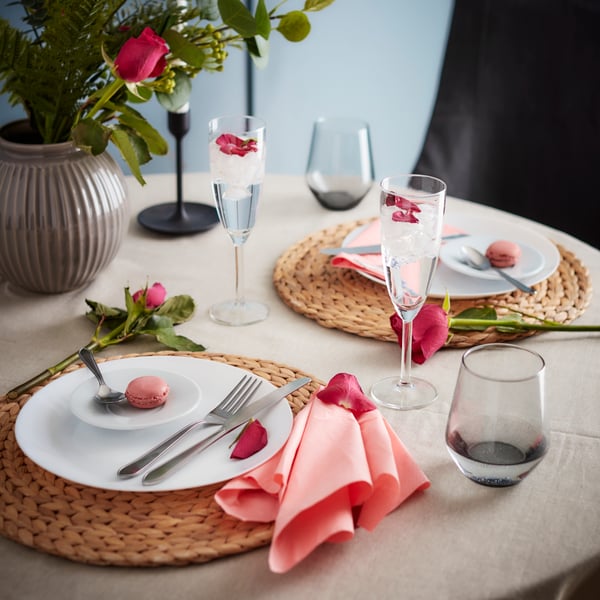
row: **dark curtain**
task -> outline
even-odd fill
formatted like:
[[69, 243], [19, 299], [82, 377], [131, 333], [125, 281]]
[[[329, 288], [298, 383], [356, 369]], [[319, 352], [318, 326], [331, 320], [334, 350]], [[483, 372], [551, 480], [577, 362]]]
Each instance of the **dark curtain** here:
[[446, 181], [450, 195], [493, 206], [537, 221], [564, 231], [600, 248], [600, 0], [456, 0], [436, 103], [422, 152], [414, 172], [435, 175]]

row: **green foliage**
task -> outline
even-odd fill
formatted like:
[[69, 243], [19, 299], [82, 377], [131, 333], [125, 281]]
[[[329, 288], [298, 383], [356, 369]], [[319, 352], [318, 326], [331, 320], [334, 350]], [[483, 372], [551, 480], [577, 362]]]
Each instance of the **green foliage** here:
[[92, 0], [64, 0], [60, 2], [44, 2], [46, 13], [43, 19], [43, 26], [24, 33], [10, 27], [5, 20], [0, 21], [0, 75], [5, 81], [1, 92], [8, 92], [12, 103], [22, 102], [33, 126], [39, 133], [44, 143], [65, 142], [70, 136], [71, 129], [82, 102], [106, 82], [107, 71], [99, 48], [107, 24], [125, 0], [109, 0], [103, 3]]
[[129, 288], [125, 288], [125, 310], [115, 307], [111, 307], [89, 299], [85, 300], [90, 309], [85, 315], [96, 324], [96, 332], [91, 342], [95, 348], [101, 348], [118, 343], [139, 335], [149, 335], [154, 337], [161, 343], [171, 348], [182, 351], [204, 351], [205, 347], [183, 336], [176, 334], [174, 327], [189, 320], [194, 315], [195, 303], [189, 295], [179, 295], [168, 298], [157, 308], [149, 309], [145, 307], [146, 297], [142, 294], [135, 302], [130, 292]]
[[307, 17], [303, 12], [297, 11], [292, 11], [282, 18], [279, 23], [277, 29], [288, 41], [297, 42], [301, 41], [307, 37], [310, 32], [310, 23]]
[[[270, 35], [274, 29], [291, 42], [300, 42], [309, 34], [311, 26], [306, 13], [320, 11], [335, 0], [304, 0], [304, 8], [286, 13], [278, 13], [285, 0], [269, 11], [264, 0], [258, 0], [253, 15], [241, 0], [198, 0], [192, 8], [179, 7], [174, 0], [19, 0], [23, 10], [23, 31], [0, 19], [0, 93], [7, 94], [12, 104], [22, 104], [41, 142], [49, 144], [72, 140], [81, 148], [95, 155], [102, 153], [111, 142], [116, 146], [140, 183], [144, 183], [140, 167], [156, 155], [165, 154], [168, 148], [161, 136], [130, 104], [148, 101], [154, 95], [167, 110], [176, 111], [187, 102], [191, 93], [191, 80], [201, 71], [221, 71], [228, 55], [226, 47], [246, 48], [258, 67], [264, 67], [268, 61]], [[139, 36], [146, 26], [165, 39], [169, 49], [165, 71], [153, 81], [125, 82], [118, 77], [113, 62], [127, 39]]]
[[473, 307], [466, 309], [457, 315], [456, 319], [459, 323], [463, 320], [472, 320], [476, 322], [472, 324], [456, 325], [452, 327], [455, 330], [470, 330], [483, 331], [489, 327], [489, 324], [483, 323], [482, 325], [481, 321], [497, 320], [497, 314], [494, 308], [490, 306], [485, 306], [483, 307]]

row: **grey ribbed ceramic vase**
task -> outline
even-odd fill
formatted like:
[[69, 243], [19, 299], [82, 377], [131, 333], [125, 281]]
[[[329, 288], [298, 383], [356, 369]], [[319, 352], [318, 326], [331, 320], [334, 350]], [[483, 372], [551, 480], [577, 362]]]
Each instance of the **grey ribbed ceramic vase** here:
[[44, 293], [60, 293], [78, 288], [90, 281], [115, 257], [127, 229], [128, 211], [125, 179], [119, 166], [107, 152], [95, 157], [77, 148], [70, 142], [54, 144], [22, 143], [27, 140], [27, 121], [19, 121], [0, 128], [0, 277], [26, 290]]

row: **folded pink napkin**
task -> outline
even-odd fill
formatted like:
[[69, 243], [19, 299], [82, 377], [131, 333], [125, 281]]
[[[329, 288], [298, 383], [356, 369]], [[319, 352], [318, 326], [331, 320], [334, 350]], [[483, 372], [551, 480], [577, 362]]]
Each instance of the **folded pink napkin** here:
[[[350, 268], [370, 275], [383, 281], [385, 278], [383, 267], [381, 253], [361, 255], [357, 254], [342, 253], [333, 257], [331, 261], [332, 266], [344, 268]], [[357, 246], [376, 245], [381, 243], [381, 224], [379, 219], [375, 219], [357, 235], [351, 241], [348, 246]]]
[[268, 566], [278, 574], [289, 570], [323, 542], [342, 542], [352, 538], [356, 527], [373, 530], [380, 520], [416, 491], [426, 489], [431, 484], [374, 404], [364, 395], [355, 377], [341, 372], [313, 395], [311, 400], [295, 418], [291, 434], [285, 446], [270, 460], [246, 474], [227, 483], [215, 496], [217, 503], [229, 514], [244, 521], [266, 522], [275, 521]]
[[[357, 254], [342, 253], [333, 257], [331, 261], [331, 265], [337, 267], [353, 269], [372, 276], [385, 282], [381, 253], [361, 255]], [[381, 223], [379, 219], [375, 219], [357, 235], [352, 240], [348, 245], [348, 247], [381, 244]], [[443, 235], [451, 235], [463, 232], [459, 229], [449, 225], [444, 225], [443, 230]]]

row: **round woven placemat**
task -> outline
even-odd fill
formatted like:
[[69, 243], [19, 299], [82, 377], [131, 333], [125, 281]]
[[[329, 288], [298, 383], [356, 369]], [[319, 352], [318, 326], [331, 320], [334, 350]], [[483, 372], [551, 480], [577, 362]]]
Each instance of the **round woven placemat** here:
[[[385, 286], [370, 280], [353, 270], [330, 266], [330, 256], [319, 253], [322, 247], [339, 247], [347, 234], [368, 221], [362, 220], [331, 227], [308, 236], [286, 250], [277, 261], [273, 275], [274, 285], [282, 300], [295, 311], [318, 322], [321, 326], [337, 329], [361, 336], [397, 343], [397, 337], [390, 325], [389, 318], [394, 311]], [[519, 291], [474, 299], [451, 300], [451, 315], [455, 315], [470, 307], [488, 305], [496, 306], [499, 315], [515, 309], [536, 317], [567, 323], [581, 315], [588, 306], [591, 296], [591, 283], [587, 269], [573, 253], [558, 245], [561, 259], [558, 269], [548, 278], [534, 286], [537, 294], [531, 295]], [[468, 347], [483, 343], [512, 340], [536, 334], [532, 331], [505, 334], [489, 329], [485, 331], [455, 332], [446, 347]], [[441, 304], [443, 300], [430, 298], [428, 302]]]
[[[6, 396], [0, 397], [0, 533], [10, 539], [41, 551], [79, 562], [100, 565], [141, 566], [180, 565], [205, 562], [228, 555], [235, 554], [269, 544], [272, 536], [272, 523], [245, 523], [226, 515], [214, 501], [214, 494], [223, 484], [170, 492], [123, 492], [90, 487], [70, 482], [44, 470], [25, 457], [15, 440], [14, 425], [20, 408], [40, 386], [9, 403]], [[306, 373], [275, 362], [222, 354], [167, 352], [157, 353], [161, 355], [193, 356], [201, 360], [220, 361], [252, 372], [278, 387]], [[297, 413], [308, 401], [321, 382], [313, 378], [312, 382], [287, 397], [293, 412]], [[64, 372], [69, 372], [81, 366], [76, 364]], [[61, 375], [57, 375], [47, 380], [45, 385]], [[144, 354], [130, 354], [126, 356], [144, 356]]]

